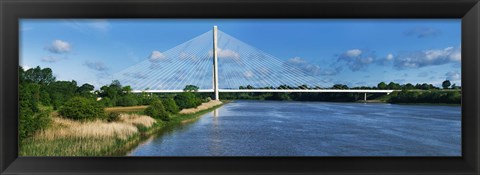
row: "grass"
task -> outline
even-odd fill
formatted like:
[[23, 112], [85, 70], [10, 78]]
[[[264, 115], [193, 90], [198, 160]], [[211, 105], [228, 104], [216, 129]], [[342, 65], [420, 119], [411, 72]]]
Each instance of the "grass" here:
[[132, 114], [121, 114], [119, 121], [113, 122], [98, 121], [82, 122], [61, 118], [57, 116], [53, 116], [52, 126], [46, 130], [38, 132], [32, 137], [23, 140], [20, 149], [20, 156], [103, 156], [114, 155], [122, 149], [128, 149], [128, 145], [137, 140], [142, 131], [146, 131], [158, 122], [151, 117]]
[[210, 108], [199, 111], [195, 113], [185, 114], [177, 114], [173, 116], [172, 115], [172, 119], [167, 123], [170, 125], [175, 124], [180, 124], [193, 121], [199, 118], [203, 115], [209, 112], [222, 106], [222, 104], [217, 104], [219, 105], [213, 106]]
[[149, 106], [131, 106], [129, 107], [111, 107], [105, 108], [106, 113], [107, 112], [111, 112], [126, 113], [132, 113], [141, 112]]
[[160, 120], [156, 120], [148, 116], [140, 115], [147, 106], [120, 107], [106, 108], [105, 112], [120, 112], [119, 120], [112, 122], [101, 121], [99, 120], [95, 121], [81, 122], [63, 118], [55, 112], [51, 113], [53, 121], [50, 127], [45, 130], [38, 132], [33, 136], [22, 141], [20, 149], [20, 156], [122, 156], [135, 147], [142, 141], [147, 139], [168, 126], [173, 126], [196, 120], [201, 116], [221, 106], [217, 105], [210, 108], [206, 109], [190, 114], [176, 114], [172, 116], [170, 121], [166, 122]]

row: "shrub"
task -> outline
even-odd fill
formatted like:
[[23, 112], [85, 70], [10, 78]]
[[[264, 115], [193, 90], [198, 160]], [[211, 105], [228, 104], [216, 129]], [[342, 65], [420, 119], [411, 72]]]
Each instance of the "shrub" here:
[[153, 102], [152, 102], [149, 107], [146, 108], [144, 112], [147, 115], [154, 118], [159, 119], [166, 121], [170, 120], [168, 112], [166, 111], [164, 106], [162, 102], [163, 101], [157, 100]]
[[175, 114], [179, 112], [179, 108], [173, 98], [165, 98], [167, 99], [163, 99], [162, 102], [164, 106], [166, 111], [172, 114]]
[[83, 97], [74, 97], [67, 101], [59, 111], [59, 112], [63, 117], [76, 120], [87, 120], [100, 119], [104, 119], [105, 117], [104, 111], [101, 105], [94, 100]]
[[112, 112], [108, 113], [108, 114], [106, 118], [107, 121], [110, 122], [119, 121], [120, 117], [120, 113], [116, 112]]
[[27, 137], [32, 135], [38, 130], [46, 128], [49, 124], [51, 120], [50, 115], [50, 110], [41, 111], [37, 106], [37, 101], [36, 97], [39, 93], [39, 86], [36, 84], [31, 83], [27, 84], [20, 84], [19, 89], [19, 135], [20, 141]]
[[129, 94], [124, 96], [123, 96], [117, 99], [119, 100], [116, 101], [116, 105], [119, 106], [134, 106], [138, 104], [138, 102], [133, 94]]
[[184, 92], [182, 93], [181, 93], [176, 96], [175, 97], [175, 101], [179, 108], [182, 109], [188, 108], [192, 108], [196, 107], [201, 104], [201, 102], [200, 100], [196, 98], [195, 94], [194, 94], [191, 92]]
[[109, 98], [109, 97], [105, 97], [103, 98], [98, 102], [101, 104], [105, 107], [110, 107], [114, 106], [113, 102], [114, 101]]
[[32, 135], [37, 131], [42, 130], [47, 128], [51, 122], [51, 118], [50, 115], [51, 111], [50, 110], [46, 110], [39, 113], [34, 113], [30, 112], [27, 110], [20, 110], [19, 129], [19, 136], [20, 140], [21, 140]]

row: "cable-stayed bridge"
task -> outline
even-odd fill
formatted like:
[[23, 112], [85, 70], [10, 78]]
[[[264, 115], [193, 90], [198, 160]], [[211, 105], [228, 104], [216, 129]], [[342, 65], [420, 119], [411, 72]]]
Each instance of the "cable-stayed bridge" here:
[[[150, 58], [114, 74], [112, 78], [116, 79], [123, 83], [131, 86], [134, 93], [144, 92], [153, 93], [172, 93], [183, 92], [183, 88], [190, 84], [199, 87], [198, 92], [214, 92], [214, 99], [219, 99], [218, 92], [334, 92], [365, 93], [365, 101], [366, 99], [366, 93], [390, 93], [394, 90], [372, 90], [350, 89], [322, 89], [321, 87], [330, 83], [325, 81], [303, 69], [296, 66], [292, 63], [287, 62], [243, 42], [219, 30], [215, 27], [211, 30], [183, 43], [163, 52], [153, 52]], [[245, 88], [247, 85], [255, 88]]]

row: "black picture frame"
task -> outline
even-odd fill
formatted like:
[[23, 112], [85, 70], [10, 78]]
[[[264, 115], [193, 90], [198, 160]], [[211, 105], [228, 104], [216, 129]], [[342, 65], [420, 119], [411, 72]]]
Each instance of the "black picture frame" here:
[[[0, 174], [223, 174], [227, 173], [234, 174], [358, 174], [479, 174], [480, 170], [480, 128], [479, 111], [480, 89], [479, 85], [480, 71], [480, 4], [478, 0], [310, 0], [287, 1], [273, 0], [198, 0], [143, 0], [139, 1], [131, 0], [117, 1], [104, 0], [0, 0], [0, 54]], [[462, 19], [462, 151], [462, 157], [162, 157], [18, 157], [17, 139], [18, 129], [18, 80], [19, 42], [19, 22], [20, 18], [457, 18]]]

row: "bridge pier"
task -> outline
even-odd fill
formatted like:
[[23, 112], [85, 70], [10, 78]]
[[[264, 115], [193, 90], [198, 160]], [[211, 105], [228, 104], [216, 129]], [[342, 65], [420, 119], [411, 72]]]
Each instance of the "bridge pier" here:
[[366, 103], [367, 99], [367, 93], [364, 93], [364, 100]]

